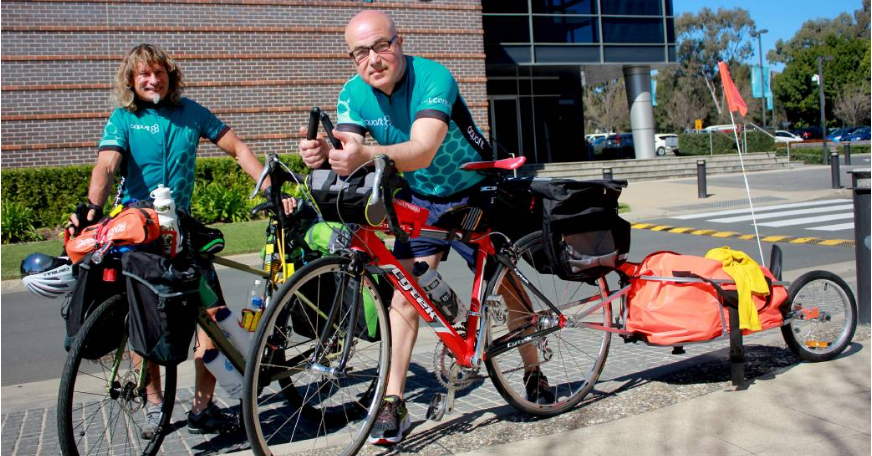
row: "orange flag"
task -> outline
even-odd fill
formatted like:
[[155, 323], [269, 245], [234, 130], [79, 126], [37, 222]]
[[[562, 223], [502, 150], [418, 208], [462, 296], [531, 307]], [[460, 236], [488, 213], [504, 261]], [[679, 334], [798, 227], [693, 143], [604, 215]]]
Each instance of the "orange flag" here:
[[738, 111], [743, 116], [745, 116], [747, 112], [747, 106], [731, 78], [727, 66], [725, 62], [718, 62], [719, 70], [724, 91], [730, 111], [733, 112]]

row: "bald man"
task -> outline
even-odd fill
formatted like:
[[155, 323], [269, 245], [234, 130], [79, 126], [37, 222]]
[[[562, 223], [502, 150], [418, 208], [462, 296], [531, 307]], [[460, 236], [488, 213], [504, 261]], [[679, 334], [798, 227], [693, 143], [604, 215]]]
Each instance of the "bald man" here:
[[[345, 84], [339, 96], [337, 107], [338, 122], [334, 134], [343, 144], [343, 150], [331, 149], [323, 138], [300, 142], [300, 154], [307, 166], [319, 169], [326, 161], [338, 175], [348, 175], [362, 164], [381, 154], [389, 156], [403, 174], [410, 187], [396, 196], [429, 211], [428, 224], [432, 224], [451, 207], [465, 204], [485, 176], [459, 169], [463, 163], [492, 159], [493, 153], [481, 130], [476, 126], [452, 74], [441, 64], [422, 58], [403, 55], [403, 40], [391, 18], [384, 12], [368, 10], [356, 15], [347, 25], [345, 35], [349, 53], [358, 73]], [[386, 396], [369, 440], [371, 444], [388, 445], [400, 442], [411, 422], [402, 397], [419, 323], [417, 311], [399, 292], [395, 292], [391, 302], [392, 355]], [[435, 270], [449, 248], [454, 248], [473, 269], [476, 250], [466, 243], [416, 238], [407, 243], [396, 242], [393, 253], [408, 272], [416, 262], [423, 262]], [[531, 367], [525, 374], [529, 400], [554, 402], [547, 381], [537, 367]], [[536, 366], [536, 350], [529, 346], [521, 350], [525, 365]], [[364, 145], [364, 137], [369, 132], [377, 145]], [[302, 127], [300, 131], [305, 138], [308, 128]]]

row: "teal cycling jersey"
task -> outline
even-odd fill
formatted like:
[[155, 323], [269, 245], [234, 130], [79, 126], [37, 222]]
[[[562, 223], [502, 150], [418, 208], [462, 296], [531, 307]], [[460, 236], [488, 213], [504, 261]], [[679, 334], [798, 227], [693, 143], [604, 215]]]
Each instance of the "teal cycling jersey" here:
[[349, 80], [340, 93], [337, 106], [337, 130], [364, 135], [368, 132], [379, 145], [392, 145], [409, 141], [412, 123], [419, 118], [436, 118], [448, 124], [447, 135], [428, 167], [403, 174], [413, 191], [422, 195], [443, 197], [450, 196], [471, 187], [482, 180], [483, 176], [476, 172], [464, 171], [459, 168], [464, 163], [490, 159], [492, 151], [481, 131], [474, 123], [468, 108], [458, 90], [457, 82], [448, 70], [439, 63], [422, 58], [406, 56], [405, 74], [390, 96], [370, 86], [358, 75]]
[[134, 112], [118, 108], [112, 113], [105, 127], [98, 151], [110, 150], [117, 151], [123, 155], [122, 173], [125, 177], [123, 202], [149, 199], [151, 191], [161, 184], [171, 189], [177, 208], [189, 211], [195, 176], [195, 160], [200, 138], [206, 138], [215, 143], [230, 129], [206, 108], [187, 98], [182, 98], [177, 106], [164, 105], [141, 108]]

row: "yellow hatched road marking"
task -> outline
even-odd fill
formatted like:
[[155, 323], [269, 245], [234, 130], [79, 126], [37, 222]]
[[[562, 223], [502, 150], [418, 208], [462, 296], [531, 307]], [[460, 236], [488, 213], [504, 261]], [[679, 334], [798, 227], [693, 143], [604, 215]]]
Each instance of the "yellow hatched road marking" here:
[[813, 243], [819, 241], [820, 241], [820, 239], [813, 237], [805, 237], [801, 238], [798, 238], [790, 241], [790, 243], [799, 244]]
[[767, 236], [762, 238], [761, 240], [765, 242], [776, 242], [792, 238], [791, 236], [775, 235], [777, 236]]
[[684, 233], [688, 231], [692, 230], [695, 228], [685, 227], [677, 227], [679, 228], [674, 228], [669, 230], [669, 232], [674, 233]]
[[755, 235], [751, 234], [745, 234], [747, 235], [742, 235], [737, 238], [740, 240], [750, 240], [755, 239]]
[[672, 228], [672, 226], [664, 225], [659, 225], [661, 226], [656, 226], [650, 229], [653, 231], [660, 231], [667, 230]]
[[652, 224], [644, 223], [643, 223], [632, 224], [632, 228], [637, 229], [645, 229], [655, 225]]
[[721, 238], [728, 238], [734, 236], [739, 235], [739, 233], [735, 232], [716, 232], [711, 235], [712, 237]]
[[707, 229], [700, 229], [692, 232], [690, 234], [699, 236], [702, 235], [707, 235], [711, 233], [715, 232], [715, 230]]
[[[728, 238], [740, 240], [753, 240], [758, 238], [753, 234], [740, 234], [739, 232], [727, 231], [718, 231], [711, 229], [698, 229], [690, 227], [676, 227], [669, 225], [659, 225], [648, 223], [635, 223], [630, 226], [634, 229], [644, 229], [661, 232], [662, 231], [679, 234], [687, 234], [699, 236], [708, 236], [721, 239]], [[761, 241], [773, 243], [780, 242], [787, 242], [793, 244], [809, 244], [827, 246], [853, 246], [854, 242], [850, 240], [838, 239], [826, 240], [813, 237], [799, 237], [783, 235], [773, 235], [760, 238]]]
[[830, 246], [843, 245], [853, 245], [853, 241], [834, 239], [836, 240], [827, 240], [819, 242], [818, 245]]

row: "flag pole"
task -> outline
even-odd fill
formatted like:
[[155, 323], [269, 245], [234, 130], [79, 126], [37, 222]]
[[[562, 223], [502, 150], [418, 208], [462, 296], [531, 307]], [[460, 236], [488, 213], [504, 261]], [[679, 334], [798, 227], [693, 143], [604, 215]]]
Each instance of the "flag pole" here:
[[763, 253], [761, 241], [758, 228], [751, 194], [743, 159], [743, 153], [738, 136], [736, 125], [732, 109], [728, 109], [729, 111], [735, 139], [740, 160], [740, 164], [742, 171], [744, 183], [751, 213], [752, 224], [754, 228], [758, 249], [760, 256], [760, 264], [765, 268], [765, 258]]

